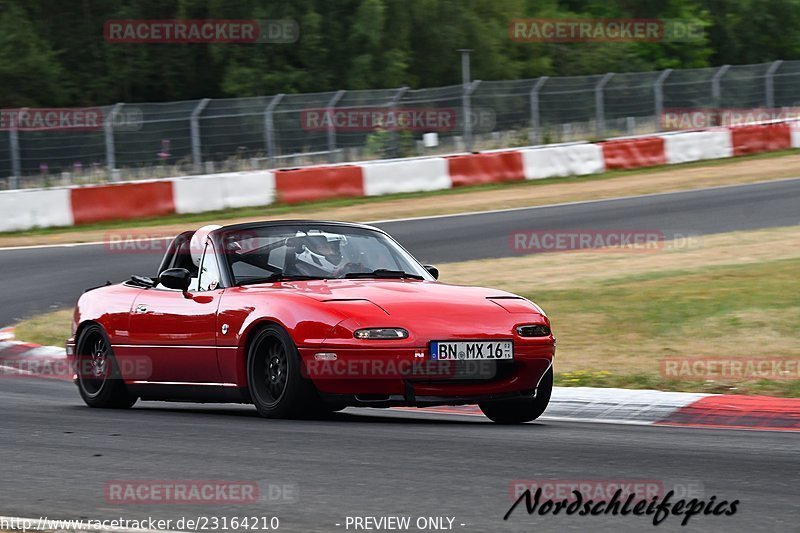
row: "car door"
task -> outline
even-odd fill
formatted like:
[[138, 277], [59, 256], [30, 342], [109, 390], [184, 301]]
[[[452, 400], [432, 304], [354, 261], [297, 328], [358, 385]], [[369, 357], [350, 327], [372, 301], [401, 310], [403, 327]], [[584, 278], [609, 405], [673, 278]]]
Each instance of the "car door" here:
[[149, 380], [140, 380], [154, 383], [219, 385], [220, 377], [217, 359], [217, 311], [223, 290], [219, 288], [219, 268], [213, 246], [209, 240], [204, 251], [197, 277], [187, 293], [159, 286], [142, 292], [135, 300], [131, 314], [130, 327], [130, 348], [150, 361], [151, 373]]

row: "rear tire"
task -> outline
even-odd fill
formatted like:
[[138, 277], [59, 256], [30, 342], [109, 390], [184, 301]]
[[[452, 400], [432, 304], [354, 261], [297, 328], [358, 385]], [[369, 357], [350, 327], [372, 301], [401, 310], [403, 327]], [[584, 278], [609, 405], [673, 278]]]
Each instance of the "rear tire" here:
[[126, 409], [132, 407], [139, 398], [129, 393], [123, 380], [109, 340], [103, 329], [97, 325], [90, 325], [82, 332], [76, 346], [76, 367], [77, 383], [80, 395], [86, 404], [91, 407], [98, 408]]
[[518, 424], [533, 421], [543, 414], [547, 407], [551, 396], [553, 384], [553, 370], [552, 365], [542, 378], [537, 389], [536, 397], [530, 398], [524, 398], [508, 400], [490, 401], [479, 403], [479, 407], [487, 418], [499, 424]]
[[282, 419], [289, 418], [307, 418], [323, 412], [325, 407], [312, 383], [301, 375], [301, 359], [295, 343], [286, 331], [274, 324], [263, 328], [256, 333], [248, 349], [247, 372], [248, 385], [251, 398], [258, 412], [262, 417]]

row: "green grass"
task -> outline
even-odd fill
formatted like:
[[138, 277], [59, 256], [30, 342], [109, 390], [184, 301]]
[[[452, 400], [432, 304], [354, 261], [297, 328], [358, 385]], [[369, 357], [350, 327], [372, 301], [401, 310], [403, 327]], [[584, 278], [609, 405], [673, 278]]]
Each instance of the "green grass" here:
[[66, 309], [36, 316], [22, 321], [15, 325], [15, 336], [17, 339], [36, 344], [48, 346], [64, 346], [66, 340], [70, 334], [72, 315], [72, 309], [66, 310]]
[[670, 171], [703, 167], [714, 167], [737, 163], [744, 161], [768, 159], [796, 154], [799, 150], [791, 149], [731, 158], [626, 170], [616, 170], [599, 174], [488, 184], [433, 191], [402, 193], [371, 197], [344, 198], [290, 205], [279, 203], [268, 206], [240, 208], [191, 214], [180, 214], [136, 219], [112, 221], [75, 226], [40, 228], [11, 232], [0, 232], [0, 236], [38, 236], [59, 233], [79, 233], [83, 231], [128, 228], [141, 228], [168, 224], [205, 222], [238, 218], [277, 215], [288, 213], [298, 214], [307, 213], [311, 214], [320, 209], [360, 205], [389, 200], [419, 198], [423, 197], [457, 195], [477, 191], [487, 191], [521, 186], [532, 187], [563, 183], [577, 183], [603, 180], [623, 176]]

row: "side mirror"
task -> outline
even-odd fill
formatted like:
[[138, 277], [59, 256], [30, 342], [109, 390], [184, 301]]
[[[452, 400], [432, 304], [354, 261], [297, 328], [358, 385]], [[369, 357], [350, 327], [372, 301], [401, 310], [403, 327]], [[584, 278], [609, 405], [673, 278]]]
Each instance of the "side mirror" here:
[[424, 265], [424, 267], [434, 278], [438, 280], [439, 276], [439, 269], [432, 265]]
[[180, 290], [183, 292], [187, 292], [191, 282], [191, 274], [187, 269], [181, 268], [172, 268], [164, 271], [159, 275], [159, 283], [170, 289]]

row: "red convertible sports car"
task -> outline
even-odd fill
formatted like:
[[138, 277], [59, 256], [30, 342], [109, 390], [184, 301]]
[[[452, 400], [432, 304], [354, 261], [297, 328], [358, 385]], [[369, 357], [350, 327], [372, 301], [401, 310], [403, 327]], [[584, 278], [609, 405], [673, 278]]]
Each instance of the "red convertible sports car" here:
[[136, 276], [123, 283], [87, 290], [78, 300], [67, 351], [75, 369], [75, 380], [84, 401], [91, 407], [126, 408], [141, 400], [253, 403], [261, 415], [272, 418], [311, 416], [352, 406], [378, 407], [477, 404], [490, 419], [500, 423], [520, 423], [538, 418], [546, 408], [552, 391], [555, 342], [548, 319], [536, 303], [504, 291], [440, 283], [434, 266], [423, 266], [385, 232], [370, 226], [338, 222], [280, 221], [206, 227], [180, 234], [169, 244], [155, 278]]

